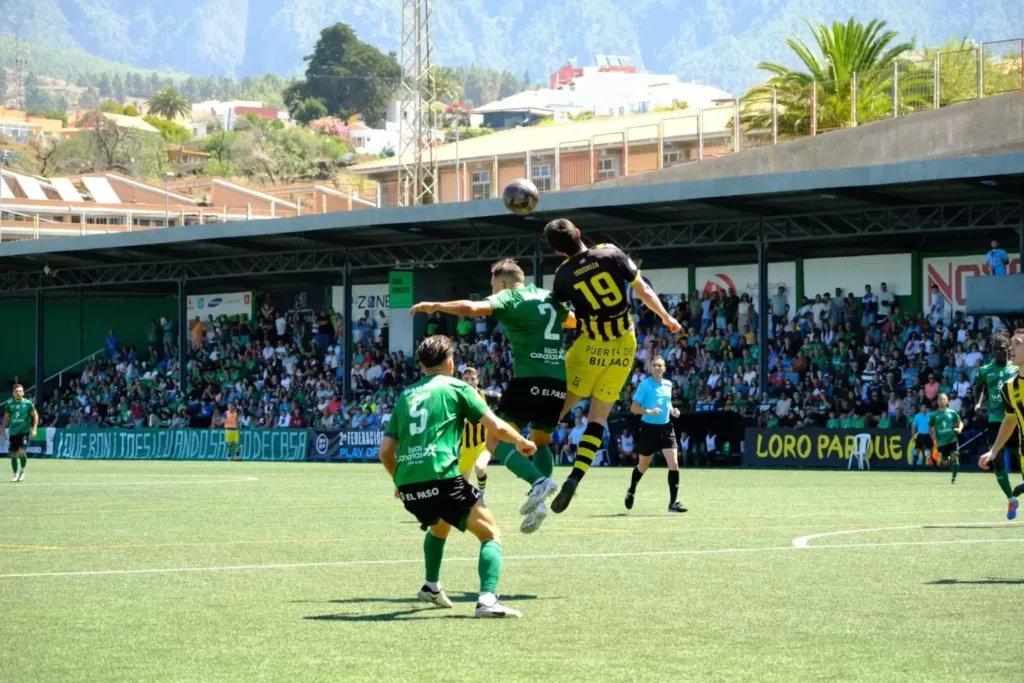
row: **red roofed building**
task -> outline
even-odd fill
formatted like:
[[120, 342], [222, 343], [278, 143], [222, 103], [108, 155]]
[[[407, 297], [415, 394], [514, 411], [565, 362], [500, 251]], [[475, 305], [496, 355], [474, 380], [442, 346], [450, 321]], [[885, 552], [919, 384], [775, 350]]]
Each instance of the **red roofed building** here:
[[268, 107], [256, 107], [240, 106], [234, 108], [234, 114], [239, 118], [245, 118], [250, 114], [254, 114], [259, 118], [265, 120], [275, 120], [281, 117], [278, 108]]

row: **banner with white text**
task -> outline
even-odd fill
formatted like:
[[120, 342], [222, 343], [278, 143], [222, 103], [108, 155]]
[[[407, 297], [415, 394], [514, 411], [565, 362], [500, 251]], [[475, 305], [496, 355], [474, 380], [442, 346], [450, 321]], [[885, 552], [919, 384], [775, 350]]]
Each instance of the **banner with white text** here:
[[383, 431], [348, 431], [314, 430], [310, 439], [307, 459], [311, 461], [328, 462], [375, 462], [379, 460], [379, 450], [383, 436]]
[[[856, 436], [866, 433], [870, 438], [866, 461], [872, 469], [910, 469], [910, 456], [913, 445], [910, 430], [848, 429], [759, 429], [751, 428], [746, 430], [742, 459], [743, 466], [767, 468], [844, 468], [848, 466], [851, 454], [856, 451]], [[856, 457], [853, 466], [857, 467]]]
[[[226, 460], [225, 435], [224, 430], [202, 429], [58, 429], [52, 457], [66, 459], [194, 460]], [[303, 429], [269, 429], [265, 430], [241, 430], [241, 459], [255, 461], [305, 461], [310, 431]]]

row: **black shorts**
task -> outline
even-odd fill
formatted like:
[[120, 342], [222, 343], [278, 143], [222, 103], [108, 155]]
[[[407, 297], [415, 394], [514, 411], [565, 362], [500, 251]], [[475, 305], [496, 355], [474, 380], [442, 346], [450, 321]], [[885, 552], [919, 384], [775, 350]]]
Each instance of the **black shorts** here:
[[918, 433], [915, 440], [915, 448], [930, 453], [933, 448], [933, 441], [931, 435]]
[[28, 434], [8, 434], [9, 446], [9, 453], [12, 454], [23, 451], [25, 450], [28, 439]]
[[659, 453], [665, 449], [677, 449], [677, 443], [674, 428], [671, 422], [664, 424], [656, 424], [641, 422], [637, 437], [637, 454], [644, 456], [651, 456]]
[[424, 530], [442, 520], [464, 532], [466, 528], [466, 523], [469, 513], [481, 496], [481, 492], [470, 484], [461, 475], [453, 478], [398, 486], [399, 497], [407, 511], [416, 517]]
[[954, 455], [959, 457], [959, 445], [958, 441], [954, 441], [954, 442], [938, 446], [938, 450], [941, 459], [947, 459]]
[[566, 398], [567, 386], [565, 380], [541, 377], [512, 378], [507, 389], [501, 397], [496, 412], [499, 416], [521, 428], [529, 426], [542, 431], [554, 431], [560, 421]]

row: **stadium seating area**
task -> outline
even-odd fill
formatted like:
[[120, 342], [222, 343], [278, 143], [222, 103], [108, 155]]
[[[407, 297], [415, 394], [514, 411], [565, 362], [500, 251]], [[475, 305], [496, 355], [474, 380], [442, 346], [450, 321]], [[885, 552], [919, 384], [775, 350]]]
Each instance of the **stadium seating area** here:
[[[767, 427], [831, 426], [905, 428], [923, 401], [933, 402], [939, 392], [946, 392], [969, 425], [976, 419], [974, 387], [979, 366], [988, 361], [989, 321], [971, 321], [958, 314], [946, 322], [934, 316], [902, 314], [891, 295], [870, 293], [860, 298], [824, 295], [804, 300], [798, 311], [771, 316], [772, 337], [763, 347], [756, 338], [757, 312], [748, 297], [715, 293], [682, 297], [673, 309], [685, 332], [673, 338], [638, 301], [634, 316], [639, 342], [636, 366], [618, 408], [627, 412], [633, 391], [649, 370], [648, 361], [658, 355], [665, 359], [679, 406], [685, 411], [735, 411]], [[194, 335], [188, 354], [189, 393], [181, 396], [176, 383], [177, 361], [155, 345], [147, 355], [118, 347], [107, 359], [89, 364], [84, 373], [45, 404], [45, 424], [60, 426], [209, 427], [217, 408], [234, 401], [241, 409], [243, 426], [377, 429], [389, 419], [391, 407], [400, 389], [418, 377], [417, 367], [401, 353], [387, 354], [376, 331], [358, 326], [352, 375], [353, 401], [341, 399], [344, 380], [336, 315], [328, 310], [329, 325], [293, 320], [280, 322], [276, 311], [261, 311], [259, 325], [208, 320]], [[455, 321], [436, 316], [428, 322], [427, 333], [450, 333], [458, 339], [456, 363], [460, 371], [470, 364], [479, 368], [483, 392], [495, 403], [512, 375], [512, 357], [502, 329], [485, 319]], [[556, 444], [568, 454], [572, 449], [574, 417], [556, 434]], [[756, 362], [760, 353], [769, 353], [769, 385], [758, 387]]]

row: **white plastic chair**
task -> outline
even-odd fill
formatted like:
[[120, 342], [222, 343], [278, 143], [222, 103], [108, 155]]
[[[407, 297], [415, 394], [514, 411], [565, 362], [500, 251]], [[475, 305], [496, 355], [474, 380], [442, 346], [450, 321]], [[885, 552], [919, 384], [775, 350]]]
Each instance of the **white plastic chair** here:
[[860, 434], [855, 437], [855, 447], [850, 456], [848, 463], [848, 470], [851, 469], [854, 458], [858, 458], [858, 470], [864, 470], [866, 465], [867, 469], [870, 470], [870, 461], [865, 459], [868, 455], [871, 437], [867, 434]]

